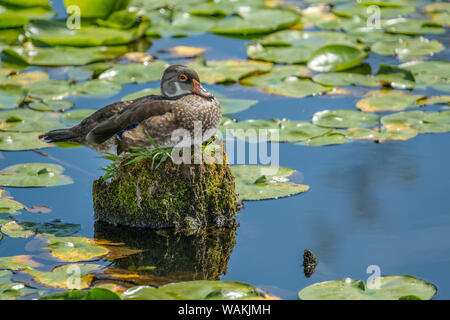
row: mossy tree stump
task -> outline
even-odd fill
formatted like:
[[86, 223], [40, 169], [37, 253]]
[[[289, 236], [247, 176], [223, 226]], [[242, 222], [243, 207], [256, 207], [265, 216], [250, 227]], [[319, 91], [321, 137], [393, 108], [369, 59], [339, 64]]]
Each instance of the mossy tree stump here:
[[209, 164], [202, 161], [197, 165], [194, 156], [198, 155], [192, 150], [191, 164], [175, 164], [169, 159], [162, 163], [157, 169], [153, 168], [152, 159], [146, 159], [126, 165], [130, 158], [119, 160], [117, 172], [110, 181], [100, 178], [93, 183], [93, 195], [95, 219], [117, 225], [122, 225], [134, 227], [144, 227], [156, 229], [173, 227], [195, 229], [209, 225], [218, 226], [225, 226], [235, 216], [238, 205], [237, 195], [235, 193], [235, 179], [231, 172], [224, 149], [223, 145], [214, 152], [221, 152], [223, 160], [219, 163], [214, 162]]

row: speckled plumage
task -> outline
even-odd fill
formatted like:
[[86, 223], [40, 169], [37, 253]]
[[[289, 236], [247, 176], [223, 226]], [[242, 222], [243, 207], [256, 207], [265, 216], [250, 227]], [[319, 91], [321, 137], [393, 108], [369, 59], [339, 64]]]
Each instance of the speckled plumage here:
[[[193, 137], [194, 126], [195, 122], [200, 122], [202, 130], [203, 141], [207, 140], [210, 136], [216, 132], [221, 120], [221, 111], [219, 102], [202, 88], [199, 82], [198, 75], [192, 70], [183, 66], [172, 66], [167, 69], [161, 81], [162, 95], [150, 95], [130, 101], [113, 103], [97, 111], [77, 125], [69, 129], [52, 130], [40, 137], [50, 142], [65, 141], [83, 144], [101, 153], [108, 152], [118, 153], [128, 150], [130, 146], [139, 146], [149, 148], [153, 148], [146, 134], [147, 131], [157, 145], [163, 147], [173, 146], [176, 142], [171, 139], [173, 132], [178, 129], [188, 130]], [[181, 81], [176, 85], [178, 96], [168, 96], [165, 92], [165, 87], [169, 87], [175, 83], [179, 74], [189, 76], [188, 80]], [[205, 135], [206, 131], [210, 135]]]

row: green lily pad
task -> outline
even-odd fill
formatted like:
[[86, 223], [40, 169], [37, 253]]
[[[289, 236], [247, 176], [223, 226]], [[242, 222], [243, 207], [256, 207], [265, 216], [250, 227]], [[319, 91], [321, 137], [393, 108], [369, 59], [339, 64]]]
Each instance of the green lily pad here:
[[[349, 17], [356, 15], [367, 18], [374, 14], [374, 10], [369, 9], [373, 2], [368, 3], [361, 2], [363, 3], [352, 3], [335, 6], [332, 11], [336, 14], [340, 16]], [[377, 0], [376, 4], [378, 8], [381, 19], [395, 18], [400, 16], [404, 16], [409, 15], [415, 12], [416, 8], [411, 5], [404, 6], [390, 3], [391, 4], [384, 3]]]
[[117, 65], [105, 71], [99, 75], [99, 80], [106, 80], [111, 81], [122, 84], [129, 83], [142, 83], [156, 81], [160, 80], [165, 69], [167, 68], [168, 64], [160, 61], [156, 61], [150, 63], [146, 65], [136, 63], [132, 63], [124, 65]]
[[27, 287], [23, 283], [11, 281], [13, 274], [10, 270], [0, 270], [0, 300], [14, 300], [20, 297], [34, 293], [38, 292], [37, 291]]
[[238, 165], [231, 167], [232, 172], [236, 179], [236, 191], [240, 196], [240, 200], [258, 200], [278, 198], [290, 196], [304, 192], [309, 190], [309, 186], [293, 183], [289, 178], [296, 172], [295, 170], [283, 167], [247, 165]]
[[348, 128], [345, 135], [345, 138], [352, 140], [378, 140], [379, 138], [379, 132], [376, 130], [364, 128]]
[[70, 177], [62, 175], [64, 168], [58, 165], [53, 164], [35, 163], [30, 163], [26, 164], [19, 164], [7, 167], [0, 171], [0, 186], [17, 187], [32, 187], [53, 186], [64, 185], [74, 183]]
[[[33, 280], [40, 283], [45, 286], [49, 287], [67, 289], [75, 289], [72, 287], [78, 285], [78, 289], [88, 288], [93, 279], [92, 272], [101, 270], [104, 266], [95, 264], [66, 264], [68, 265], [58, 266], [49, 272], [41, 271], [31, 268], [26, 268], [24, 272], [34, 277]], [[76, 281], [69, 281], [72, 279]]]
[[37, 149], [46, 148], [52, 147], [52, 145], [42, 141], [38, 137], [44, 132], [0, 132], [0, 150], [9, 151], [17, 151]]
[[52, 79], [54, 80], [45, 80], [28, 84], [23, 87], [28, 90], [28, 94], [30, 97], [37, 98], [45, 100], [60, 100], [72, 94], [70, 81], [62, 80]]
[[254, 9], [261, 9], [265, 7], [265, 0], [241, 0], [237, 1], [229, 0], [203, 1], [196, 1], [191, 1], [194, 3], [183, 3], [181, 7], [179, 5], [176, 7], [182, 8], [186, 7], [190, 14], [205, 16], [226, 16], [231, 14], [235, 14], [239, 13], [242, 7], [250, 7]]
[[232, 114], [236, 113], [241, 112], [248, 109], [257, 103], [258, 103], [258, 100], [235, 99], [234, 99], [219, 99], [222, 111], [222, 114]]
[[332, 131], [328, 132], [321, 136], [313, 137], [299, 144], [310, 146], [320, 146], [333, 145], [344, 144], [348, 142], [346, 138], [346, 135], [342, 133], [335, 130], [330, 130]]
[[161, 91], [159, 87], [157, 88], [149, 88], [137, 91], [126, 95], [121, 98], [121, 101], [125, 101], [134, 100], [141, 97], [149, 95], [160, 95], [161, 93]]
[[378, 78], [372, 75], [368, 74], [364, 74], [345, 72], [330, 72], [328, 73], [322, 73], [318, 74], [313, 77], [313, 81], [320, 84], [328, 86], [340, 86], [357, 85], [375, 87], [380, 86], [380, 82]]
[[73, 107], [74, 103], [70, 101], [66, 100], [43, 100], [41, 101], [36, 101], [32, 102], [28, 105], [31, 109], [39, 111], [65, 111]]
[[239, 16], [235, 16], [228, 19], [220, 20], [212, 30], [213, 33], [231, 35], [240, 35], [263, 34], [273, 32], [282, 29], [284, 29], [297, 23], [300, 17], [296, 12], [290, 10], [280, 9], [252, 9], [248, 10], [239, 10]]
[[380, 141], [391, 140], [408, 140], [415, 137], [419, 134], [419, 130], [423, 124], [424, 113], [421, 111], [409, 111], [407, 112], [400, 112], [389, 115], [381, 118], [382, 127], [380, 133]]
[[102, 46], [100, 47], [81, 48], [69, 47], [56, 47], [52, 48], [40, 47], [34, 47], [26, 49], [21, 47], [14, 47], [4, 48], [3, 51], [6, 57], [16, 62], [29, 65], [45, 66], [83, 65], [95, 62], [103, 61], [120, 56], [127, 52], [127, 46], [112, 46], [110, 47]]
[[[4, 189], [0, 189], [0, 213], [4, 213], [15, 214], [19, 212], [17, 211], [24, 209], [25, 207], [24, 205], [19, 202], [12, 199], [7, 193]], [[3, 225], [1, 221], [6, 222], [10, 221], [9, 220], [9, 219], [5, 220], [0, 217], [0, 226]]]
[[48, 237], [49, 245], [44, 248], [51, 250], [51, 255], [63, 261], [73, 262], [86, 261], [92, 260], [94, 258], [105, 255], [110, 251], [104, 247], [96, 245], [94, 241], [90, 239], [82, 237], [61, 237]]
[[415, 61], [413, 62], [405, 63], [399, 66], [401, 68], [409, 71], [413, 74], [417, 85], [425, 87], [430, 86], [437, 90], [447, 91], [450, 92], [450, 62], [440, 61]]
[[384, 64], [380, 64], [378, 70], [376, 74], [376, 78], [384, 85], [388, 85], [393, 88], [406, 89], [413, 89], [415, 86], [415, 79], [412, 73], [407, 70], [403, 69], [397, 67]]
[[283, 46], [281, 47], [265, 47], [257, 43], [258, 44], [247, 45], [247, 54], [251, 59], [279, 63], [291, 64], [294, 63], [303, 63], [307, 61], [311, 56], [315, 49], [314, 47], [311, 48]]
[[0, 131], [19, 132], [46, 132], [53, 129], [65, 127], [61, 121], [60, 114], [47, 112], [42, 112], [26, 109], [20, 109], [18, 110], [14, 110], [0, 111]]
[[244, 283], [231, 281], [217, 281], [199, 280], [197, 281], [191, 281], [168, 284], [157, 288], [147, 286], [133, 287], [129, 289], [121, 295], [121, 300], [218, 300], [254, 299], [262, 296], [259, 290], [252, 286]]
[[103, 288], [94, 288], [86, 290], [73, 290], [62, 292], [60, 292], [45, 296], [40, 298], [39, 300], [120, 300], [120, 297], [115, 293], [107, 289]]
[[119, 45], [126, 44], [137, 39], [142, 36], [146, 28], [135, 28], [128, 30], [122, 30], [107, 28], [84, 24], [80, 29], [68, 29], [66, 26], [66, 21], [56, 21], [36, 20], [27, 24], [25, 28], [25, 35], [34, 41], [41, 42], [51, 46], [62, 46], [83, 47], [109, 45]]
[[22, 270], [28, 267], [39, 267], [43, 266], [38, 262], [34, 261], [30, 255], [16, 255], [18, 256], [4, 257], [0, 257], [0, 268], [5, 269], [7, 269], [15, 271]]
[[367, 57], [368, 53], [355, 47], [346, 45], [328, 45], [321, 48], [314, 52], [314, 53], [308, 62], [308, 67], [314, 71], [321, 72], [340, 71], [344, 70], [349, 69], [358, 65]]
[[105, 18], [115, 11], [126, 9], [131, 0], [64, 0], [64, 5], [68, 8], [73, 5], [78, 6], [84, 18]]
[[8, 76], [4, 78], [0, 76], [0, 85], [5, 86], [22, 86], [31, 83], [46, 80], [50, 79], [49, 78], [49, 74], [41, 70], [37, 70], [33, 71], [21, 73], [5, 74]]
[[383, 27], [385, 28], [388, 33], [402, 34], [411, 35], [439, 34], [444, 33], [445, 31], [441, 24], [428, 20], [413, 18], [398, 18], [394, 19], [388, 20], [383, 23]]
[[88, 117], [98, 110], [92, 109], [78, 109], [76, 110], [70, 111], [62, 114], [61, 117], [64, 120], [82, 120]]
[[188, 64], [188, 66], [194, 69], [198, 73], [202, 83], [211, 84], [217, 83], [234, 82], [256, 72], [266, 72], [272, 69], [272, 63], [253, 61], [232, 60], [212, 61], [208, 61], [206, 65], [199, 60], [194, 63]]
[[122, 88], [121, 84], [114, 81], [110, 81], [98, 79], [94, 79], [77, 84], [72, 87], [72, 89], [76, 94], [91, 95], [113, 95], [118, 93]]
[[10, 109], [18, 107], [22, 102], [24, 99], [26, 95], [26, 91], [21, 88], [10, 86], [0, 86], [0, 109]]
[[[406, 275], [404, 276], [392, 276], [380, 277], [372, 283], [365, 285], [362, 280], [355, 280], [348, 278], [340, 280], [322, 282], [311, 285], [301, 290], [298, 295], [300, 299], [305, 300], [399, 300], [401, 297], [414, 295], [422, 300], [429, 300], [436, 294], [437, 288], [432, 284], [411, 276]], [[375, 288], [375, 281], [379, 281], [380, 288]]]
[[[27, 235], [30, 233], [33, 234], [50, 234], [59, 237], [63, 237], [75, 234], [82, 228], [79, 224], [62, 223], [50, 222], [45, 223], [25, 222], [16, 222], [16, 224], [11, 226]], [[8, 235], [7, 231], [4, 233]]]
[[390, 41], [378, 41], [372, 45], [372, 51], [378, 54], [385, 55], [396, 55], [401, 60], [431, 55], [435, 54], [444, 50], [445, 48], [442, 43], [436, 40], [429, 40], [425, 38], [420, 37], [420, 38], [405, 39]]
[[441, 112], [426, 112], [423, 119], [423, 123], [419, 128], [420, 133], [437, 133], [450, 132], [450, 111], [443, 111]]
[[359, 111], [353, 110], [326, 110], [315, 113], [312, 118], [312, 123], [321, 126], [325, 127], [338, 128], [359, 128], [372, 127], [378, 125], [379, 121], [379, 116], [372, 114], [364, 113]]
[[409, 108], [416, 107], [421, 105], [417, 102], [425, 96], [419, 95], [413, 95], [405, 93], [401, 91], [394, 91], [378, 91], [372, 93], [369, 97], [361, 99], [357, 102], [356, 107], [362, 111], [367, 112], [390, 111], [400, 111]]
[[36, 233], [23, 227], [15, 221], [11, 221], [1, 226], [1, 232], [9, 237], [14, 238], [28, 238], [34, 235]]

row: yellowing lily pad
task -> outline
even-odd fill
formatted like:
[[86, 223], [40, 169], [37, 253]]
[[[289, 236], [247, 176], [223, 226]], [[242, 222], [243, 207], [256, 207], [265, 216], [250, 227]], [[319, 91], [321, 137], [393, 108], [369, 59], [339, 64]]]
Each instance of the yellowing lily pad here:
[[28, 163], [26, 164], [19, 164], [7, 167], [0, 171], [0, 185], [11, 187], [34, 187], [51, 186], [64, 185], [74, 183], [70, 177], [62, 175], [64, 168], [61, 166], [55, 164], [35, 163]]
[[1, 232], [9, 237], [14, 238], [28, 238], [34, 235], [35, 233], [34, 231], [28, 230], [20, 225], [15, 221], [11, 221], [1, 226]]
[[[412, 296], [419, 298], [421, 300], [429, 300], [436, 294], [437, 288], [432, 284], [411, 276], [406, 275], [404, 276], [390, 276], [380, 277], [365, 285], [362, 280], [355, 280], [348, 278], [340, 280], [323, 282], [314, 284], [302, 289], [299, 293], [299, 298], [303, 300], [400, 300], [405, 297]], [[379, 284], [378, 288], [374, 287]]]
[[5, 269], [14, 270], [12, 271], [22, 270], [28, 267], [41, 267], [42, 265], [32, 259], [32, 256], [28, 255], [16, 255], [18, 256], [4, 257], [0, 257], [0, 268]]
[[401, 91], [380, 91], [372, 92], [369, 97], [359, 100], [356, 105], [359, 110], [366, 112], [391, 111], [400, 111], [408, 108], [416, 107], [421, 104], [417, 102], [425, 96], [418, 95], [413, 95], [405, 93]]
[[14, 214], [18, 213], [18, 211], [23, 209], [26, 207], [22, 204], [12, 199], [4, 189], [0, 189], [0, 213], [7, 213]]
[[290, 180], [296, 172], [295, 170], [283, 167], [248, 165], [238, 165], [231, 167], [232, 172], [236, 179], [236, 191], [239, 195], [241, 200], [259, 200], [286, 197], [301, 193], [309, 190], [309, 186], [294, 183]]
[[44, 248], [51, 250], [51, 255], [61, 260], [71, 262], [88, 261], [101, 256], [106, 255], [109, 251], [104, 247], [96, 245], [94, 241], [90, 239], [81, 237], [48, 237], [49, 245]]

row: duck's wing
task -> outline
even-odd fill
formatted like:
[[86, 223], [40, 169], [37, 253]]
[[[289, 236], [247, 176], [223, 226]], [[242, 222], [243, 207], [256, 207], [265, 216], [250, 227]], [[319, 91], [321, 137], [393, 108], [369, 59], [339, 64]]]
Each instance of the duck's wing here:
[[99, 144], [104, 142], [117, 133], [123, 130], [136, 125], [150, 117], [164, 114], [172, 111], [174, 101], [162, 99], [158, 96], [148, 96], [137, 99], [117, 113], [111, 116], [94, 127], [88, 134], [86, 138], [88, 142]]

